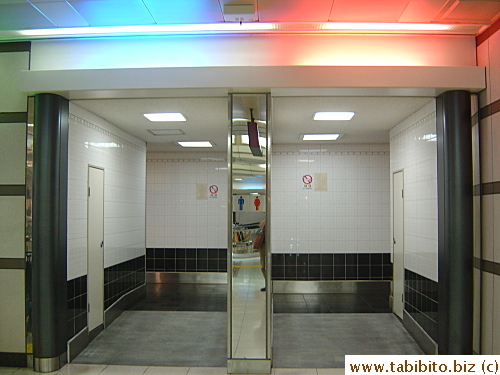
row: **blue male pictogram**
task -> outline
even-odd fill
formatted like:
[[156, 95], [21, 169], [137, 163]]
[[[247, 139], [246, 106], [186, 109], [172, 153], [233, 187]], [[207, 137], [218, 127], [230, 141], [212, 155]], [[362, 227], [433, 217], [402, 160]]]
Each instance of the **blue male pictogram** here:
[[238, 200], [239, 210], [243, 210], [243, 206], [245, 201], [241, 195], [240, 198]]

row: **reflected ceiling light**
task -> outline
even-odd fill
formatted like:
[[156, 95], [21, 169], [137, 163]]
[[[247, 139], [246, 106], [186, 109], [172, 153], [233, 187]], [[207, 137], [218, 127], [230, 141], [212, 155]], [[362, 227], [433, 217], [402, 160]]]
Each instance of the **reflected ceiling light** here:
[[266, 168], [266, 164], [259, 164], [258, 166], [262, 168]]
[[348, 112], [340, 111], [342, 112], [336, 111], [333, 111], [329, 112], [316, 112], [314, 115], [313, 119], [317, 121], [325, 121], [334, 120], [338, 121], [341, 120], [351, 120], [355, 113], [347, 111]]
[[236, 178], [233, 180], [237, 181], [241, 181], [244, 179], [240, 178]]
[[186, 119], [182, 113], [145, 113], [144, 115], [148, 120], [156, 122], [163, 122], [182, 121], [186, 121]]
[[182, 130], [178, 129], [147, 129], [149, 130], [147, 131], [156, 136], [176, 135], [183, 135], [185, 134]]
[[209, 141], [179, 141], [178, 144], [183, 147], [213, 147], [213, 144]]
[[305, 141], [314, 141], [316, 140], [321, 141], [325, 141], [336, 140], [342, 135], [338, 134], [301, 134], [301, 139]]
[[437, 141], [437, 135], [432, 133], [428, 134], [426, 134], [418, 138], [421, 140], [432, 141]]

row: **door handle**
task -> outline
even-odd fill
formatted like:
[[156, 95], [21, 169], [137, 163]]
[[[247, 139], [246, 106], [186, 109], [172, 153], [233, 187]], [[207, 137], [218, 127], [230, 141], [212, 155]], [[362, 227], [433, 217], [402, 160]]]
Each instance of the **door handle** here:
[[101, 241], [100, 246], [102, 249], [104, 246], [104, 241]]

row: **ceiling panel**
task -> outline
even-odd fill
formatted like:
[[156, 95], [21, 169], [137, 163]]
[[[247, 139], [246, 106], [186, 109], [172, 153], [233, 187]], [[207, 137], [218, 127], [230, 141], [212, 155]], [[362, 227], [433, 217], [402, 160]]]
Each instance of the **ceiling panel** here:
[[403, 12], [409, 1], [410, 0], [386, 0], [382, 1], [364, 0], [335, 0], [329, 18], [330, 21], [359, 22], [397, 22], [400, 16]]
[[[273, 139], [276, 144], [298, 143], [300, 134], [307, 133], [340, 133], [345, 135], [337, 143], [389, 143], [389, 130], [411, 114], [433, 100], [429, 98], [391, 97], [300, 97], [294, 98], [273, 98]], [[355, 115], [351, 121], [313, 121], [313, 114], [318, 111], [354, 111]]]
[[316, 0], [313, 2], [301, 0], [259, 0], [258, 3], [259, 21], [264, 22], [327, 22], [333, 2], [333, 0]]
[[218, 0], [207, 0], [203, 1], [195, 0], [170, 1], [160, 0], [144, 0], [144, 3], [156, 22], [156, 23], [161, 24], [202, 23], [207, 23], [222, 22], [223, 20], [221, 6]]
[[88, 22], [90, 26], [109, 26], [132, 25], [149, 25], [155, 23], [149, 12], [142, 1], [138, 0], [77, 0], [75, 1], [70, 1], [71, 4], [82, 17]]
[[[389, 143], [389, 130], [410, 115], [432, 100], [432, 98], [392, 97], [274, 97], [273, 102], [273, 142], [277, 144], [287, 144], [304, 143], [299, 138], [300, 134], [308, 133], [339, 132], [345, 135], [337, 143]], [[77, 100], [72, 102], [101, 117], [131, 134], [147, 142], [149, 151], [197, 151], [192, 149], [184, 150], [174, 142], [182, 140], [207, 140], [215, 143], [214, 151], [225, 151], [227, 147], [227, 96], [211, 98], [171, 98], [137, 99]], [[315, 111], [350, 110], [356, 112], [352, 121], [316, 121], [312, 119]], [[149, 112], [181, 112], [187, 117], [187, 122], [150, 122], [142, 115]], [[186, 134], [171, 136], [154, 136], [147, 131], [150, 129], [180, 129]]]
[[[49, 3], [56, 2], [63, 3], [67, 1], [65, 0], [25, 0], [25, 2], [28, 1], [28, 2], [36, 4], [41, 3]], [[1, 3], [2, 0], [0, 0]]]
[[398, 22], [416, 22], [414, 23], [430, 22], [434, 20], [440, 11], [442, 7], [446, 4], [448, 0], [411, 0], [407, 5], [400, 17]]
[[0, 5], [13, 4], [25, 4], [26, 2], [26, 0], [0, 0]]
[[[182, 151], [181, 147], [174, 142], [179, 141], [210, 141], [216, 144], [212, 151], [225, 151], [227, 147], [227, 116], [228, 106], [227, 97], [221, 98], [168, 98], [134, 99], [88, 100], [77, 100], [72, 102], [101, 117], [131, 134], [147, 142], [149, 150]], [[142, 113], [156, 113], [159, 112], [182, 112], [188, 120], [184, 122], [151, 122], [144, 117]], [[148, 132], [149, 129], [180, 129], [186, 134], [171, 136], [155, 136]]]
[[457, 22], [480, 23], [489, 23], [496, 19], [498, 14], [500, 11], [500, 2], [496, 1], [455, 1], [442, 17], [439, 21], [446, 22]]
[[34, 5], [41, 11], [58, 27], [78, 27], [89, 26], [85, 19], [72, 7], [66, 2], [39, 2]]
[[8, 4], [0, 5], [0, 29], [5, 30], [20, 30], [25, 29], [48, 28], [53, 28], [54, 24], [52, 23], [30, 4], [28, 3], [24, 3], [22, 4]]

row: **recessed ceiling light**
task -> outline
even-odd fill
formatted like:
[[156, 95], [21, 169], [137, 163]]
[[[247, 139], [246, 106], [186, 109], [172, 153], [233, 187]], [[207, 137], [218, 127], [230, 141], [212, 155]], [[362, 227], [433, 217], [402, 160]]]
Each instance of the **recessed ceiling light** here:
[[147, 131], [156, 136], [175, 135], [183, 135], [185, 134], [182, 130], [178, 129], [150, 129]]
[[316, 112], [314, 115], [313, 119], [318, 121], [325, 120], [351, 120], [355, 113], [353, 112], [341, 112], [335, 111], [337, 112]]
[[178, 144], [183, 147], [213, 147], [213, 145], [211, 142], [207, 141], [179, 141]]
[[143, 115], [151, 121], [158, 122], [182, 121], [186, 121], [186, 119], [182, 113], [146, 113]]
[[312, 141], [316, 140], [323, 141], [336, 140], [342, 135], [338, 134], [302, 134], [301, 136], [302, 140], [307, 141]]

